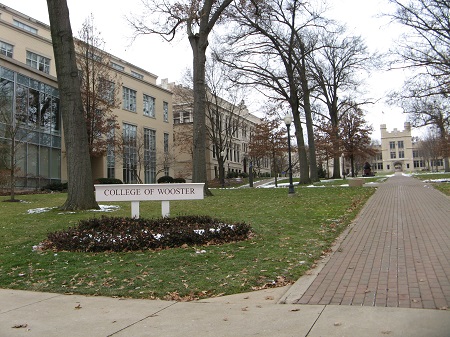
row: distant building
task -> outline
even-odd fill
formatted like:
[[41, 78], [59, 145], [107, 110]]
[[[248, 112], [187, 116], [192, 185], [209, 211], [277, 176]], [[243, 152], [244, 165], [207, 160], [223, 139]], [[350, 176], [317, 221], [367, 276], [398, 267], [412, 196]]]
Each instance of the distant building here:
[[378, 148], [379, 152], [376, 157], [371, 159], [372, 171], [379, 172], [387, 172], [402, 171], [406, 172], [421, 171], [426, 169], [430, 169], [431, 165], [434, 169], [443, 170], [443, 158], [426, 160], [420, 152], [419, 143], [411, 136], [411, 125], [407, 121], [404, 125], [404, 130], [401, 131], [395, 128], [393, 131], [388, 132], [386, 124], [380, 125], [381, 137], [381, 144]]
[[[207, 174], [207, 180], [211, 180], [219, 178], [219, 170], [218, 157], [222, 155], [225, 160], [224, 171], [225, 169], [225, 176], [230, 175], [249, 174], [250, 159], [249, 156], [249, 145], [254, 128], [257, 124], [261, 123], [261, 119], [250, 113], [243, 103], [237, 106], [223, 99], [217, 97], [210, 101], [214, 101], [212, 109], [217, 112], [219, 116], [214, 116], [216, 126], [221, 124], [221, 133], [227, 133], [225, 137], [226, 143], [221, 151], [212, 140], [211, 122], [212, 118], [207, 116], [206, 120], [207, 128], [209, 129], [205, 146], [207, 150], [206, 160]], [[178, 90], [173, 89], [174, 94], [173, 103], [174, 133], [174, 144], [175, 162], [174, 170], [176, 178], [183, 178], [189, 181], [192, 179], [193, 114], [192, 109], [193, 104], [192, 91], [188, 89], [178, 86]], [[258, 172], [262, 174], [266, 174], [270, 173], [270, 161], [267, 159], [259, 163]], [[171, 83], [169, 87], [174, 88], [175, 84]]]
[[[9, 115], [12, 121], [17, 121], [19, 117], [24, 121], [23, 129], [27, 134], [26, 140], [18, 157], [20, 170], [17, 174], [19, 178], [17, 185], [23, 187], [39, 187], [52, 182], [63, 182], [67, 180], [67, 168], [59, 105], [59, 93], [50, 30], [49, 26], [6, 6], [0, 5], [0, 101], [3, 116]], [[94, 179], [107, 177], [120, 179], [127, 183], [133, 183], [139, 180], [146, 183], [155, 183], [158, 175], [173, 175], [173, 169], [165, 159], [173, 146], [172, 92], [156, 84], [157, 76], [147, 71], [111, 55], [110, 71], [119, 74], [122, 82], [120, 108], [113, 111], [117, 118], [122, 136], [128, 140], [126, 148], [120, 153], [114, 148], [109, 148], [108, 155], [92, 160], [92, 171]], [[0, 142], [8, 142], [4, 126], [7, 120], [0, 121]], [[142, 151], [145, 165], [138, 165], [139, 151]], [[139, 137], [141, 139], [142, 149], [136, 144]]]

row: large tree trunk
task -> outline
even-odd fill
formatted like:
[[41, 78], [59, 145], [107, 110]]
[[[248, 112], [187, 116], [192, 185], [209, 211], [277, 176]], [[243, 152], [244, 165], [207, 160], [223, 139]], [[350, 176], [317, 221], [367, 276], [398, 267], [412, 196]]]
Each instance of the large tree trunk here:
[[63, 124], [68, 173], [68, 197], [61, 209], [69, 210], [99, 209], [98, 205], [95, 199], [92, 177], [86, 125], [83, 110], [80, 87], [80, 79], [78, 73], [74, 43], [66, 0], [47, 0], [53, 46], [60, 96], [60, 106]]
[[189, 35], [189, 39], [193, 53], [193, 89], [194, 93], [193, 130], [193, 168], [192, 179], [194, 183], [204, 183], [205, 185], [204, 191], [206, 195], [210, 195], [207, 184], [206, 159], [206, 115], [205, 111], [206, 107], [205, 101], [206, 93], [205, 76], [206, 54], [206, 49], [208, 45], [207, 37], [202, 34]]
[[332, 131], [331, 139], [333, 143], [333, 174], [332, 179], [341, 179], [340, 164], [340, 152], [341, 148], [339, 130], [339, 125], [337, 107], [337, 101], [330, 106], [329, 107], [329, 111], [332, 128], [331, 133]]
[[309, 184], [311, 181], [309, 177], [309, 170], [308, 161], [304, 139], [303, 132], [303, 127], [302, 129], [298, 108], [298, 106], [293, 115], [294, 118], [295, 132], [298, 148], [299, 163], [300, 169], [300, 177], [299, 184]]
[[313, 123], [311, 107], [310, 96], [310, 90], [308, 81], [307, 77], [306, 54], [307, 54], [304, 43], [301, 40], [300, 46], [302, 54], [301, 61], [301, 66], [299, 67], [301, 84], [303, 95], [303, 107], [305, 114], [307, 133], [308, 140], [309, 162], [309, 176], [311, 181], [315, 182], [319, 181], [317, 164], [315, 146], [315, 141]]
[[315, 145], [313, 124], [311, 108], [310, 101], [310, 95], [307, 87], [304, 91], [304, 108], [306, 123], [308, 141], [309, 161], [309, 173], [310, 173], [309, 177], [312, 182], [317, 182], [319, 181], [317, 164], [316, 155]]

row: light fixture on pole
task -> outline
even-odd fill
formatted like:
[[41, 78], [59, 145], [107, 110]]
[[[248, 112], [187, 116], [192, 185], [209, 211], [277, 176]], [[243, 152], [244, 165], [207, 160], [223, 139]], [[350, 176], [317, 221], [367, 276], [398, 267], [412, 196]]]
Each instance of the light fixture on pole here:
[[284, 116], [284, 121], [286, 125], [288, 134], [288, 148], [289, 168], [289, 184], [288, 195], [290, 195], [290, 196], [295, 194], [294, 185], [293, 187], [292, 168], [291, 153], [290, 134], [290, 126], [292, 122], [292, 116], [289, 112]]

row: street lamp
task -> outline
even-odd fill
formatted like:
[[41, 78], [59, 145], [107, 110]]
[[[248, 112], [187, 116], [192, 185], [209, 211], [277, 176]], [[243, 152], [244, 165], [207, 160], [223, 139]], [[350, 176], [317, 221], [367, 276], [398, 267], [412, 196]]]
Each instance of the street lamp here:
[[286, 125], [288, 134], [288, 148], [289, 168], [289, 184], [288, 195], [291, 196], [295, 194], [293, 183], [292, 174], [292, 170], [291, 153], [290, 134], [290, 126], [292, 122], [292, 115], [289, 113], [287, 113], [284, 118], [284, 121]]

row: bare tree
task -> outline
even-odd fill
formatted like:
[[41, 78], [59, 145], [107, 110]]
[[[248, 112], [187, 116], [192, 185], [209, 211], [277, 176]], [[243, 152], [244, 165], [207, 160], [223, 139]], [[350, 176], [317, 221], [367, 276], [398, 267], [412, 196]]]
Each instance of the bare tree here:
[[445, 172], [450, 172], [449, 158], [450, 154], [450, 117], [449, 113], [450, 77], [450, 2], [440, 0], [414, 0], [406, 2], [395, 0], [390, 0], [398, 9], [390, 16], [405, 27], [407, 31], [397, 43], [395, 53], [397, 57], [394, 62], [394, 66], [413, 70], [414, 74], [405, 82], [402, 90], [391, 95], [390, 104], [400, 104], [404, 111], [412, 121], [413, 126], [418, 127], [429, 125], [434, 125], [438, 129], [444, 163]]
[[[113, 72], [110, 67], [110, 55], [104, 51], [104, 43], [94, 24], [94, 19], [92, 16], [85, 20], [79, 33], [79, 40], [75, 40], [77, 56], [77, 66], [81, 73], [81, 92], [83, 104], [83, 108], [86, 121], [89, 149], [92, 161], [94, 157], [103, 157], [106, 153], [109, 144], [114, 146], [114, 138], [105, 136], [111, 131], [111, 128], [118, 129], [117, 116], [113, 114], [113, 110], [120, 106], [119, 94], [121, 86], [120, 79], [116, 72]], [[113, 140], [113, 144], [109, 143]]]
[[375, 155], [376, 153], [372, 146], [370, 135], [373, 130], [372, 126], [368, 125], [364, 118], [364, 113], [357, 105], [350, 102], [349, 107], [346, 114], [344, 114], [340, 122], [340, 138], [342, 142], [342, 146], [344, 155], [347, 159], [350, 159], [351, 171], [351, 176], [354, 177], [358, 172], [358, 165], [356, 165], [358, 161], [361, 163], [367, 158]]
[[[16, 182], [17, 176], [20, 171], [20, 167], [19, 162], [25, 158], [25, 151], [22, 149], [29, 136], [29, 134], [25, 128], [24, 120], [20, 114], [16, 114], [13, 110], [12, 97], [13, 99], [13, 87], [12, 82], [5, 81], [0, 84], [0, 127], [1, 131], [0, 138], [0, 169], [1, 173], [0, 182], [8, 185], [10, 193], [10, 201], [18, 201], [15, 197]], [[16, 94], [20, 97], [20, 93]]]
[[[169, 41], [173, 40], [177, 33], [182, 29], [186, 29], [187, 36], [193, 53], [193, 89], [194, 93], [193, 142], [193, 182], [205, 182], [205, 193], [209, 193], [207, 188], [206, 159], [206, 137], [205, 100], [206, 94], [205, 75], [206, 53], [209, 42], [209, 36], [214, 27], [220, 22], [227, 8], [234, 0], [210, 0], [196, 1], [192, 0], [167, 2], [162, 2], [155, 0], [143, 0], [146, 11], [142, 17], [129, 20], [137, 35], [144, 34], [157, 34]], [[146, 24], [149, 18], [155, 19], [152, 23]]]
[[[206, 71], [205, 75], [207, 87], [205, 101], [206, 109], [205, 113], [206, 117], [206, 130], [207, 134], [206, 145], [207, 151], [210, 151], [217, 160], [219, 172], [219, 179], [224, 186], [225, 172], [225, 163], [229, 158], [232, 151], [233, 147], [238, 145], [233, 142], [238, 136], [240, 132], [244, 132], [248, 127], [247, 118], [250, 114], [244, 102], [245, 90], [241, 87], [230, 83], [226, 75], [227, 69], [215, 59], [211, 58], [206, 63]], [[188, 73], [183, 80], [184, 84], [173, 86], [172, 91], [174, 92], [175, 118], [186, 118], [186, 114], [190, 116], [193, 109], [193, 89], [188, 85], [192, 83], [192, 78]], [[177, 145], [184, 154], [192, 153], [192, 150], [186, 148], [185, 140], [190, 140], [186, 143], [191, 144], [192, 133], [186, 138], [186, 125], [185, 127], [177, 129]], [[186, 124], [186, 121], [180, 121], [181, 124]]]
[[286, 157], [287, 149], [287, 144], [286, 137], [287, 129], [282, 127], [280, 119], [275, 118], [270, 120], [270, 119], [265, 118], [262, 123], [256, 126], [250, 143], [249, 144], [249, 154], [252, 161], [256, 163], [255, 167], [265, 159], [270, 158], [271, 168], [272, 175], [275, 177], [275, 184], [277, 187], [277, 179], [278, 173], [282, 172], [284, 167], [288, 166]]
[[[316, 28], [323, 24], [320, 14], [311, 8], [310, 4], [295, 0], [276, 0], [263, 3], [251, 1], [246, 2], [244, 7], [241, 2], [233, 7], [233, 19], [236, 23], [235, 29], [231, 29], [227, 37], [228, 44], [215, 54], [223, 62], [236, 71], [239, 77], [235, 79], [243, 84], [255, 86], [271, 99], [287, 101], [293, 115], [300, 161], [300, 183], [306, 183], [318, 180], [314, 140], [311, 104], [310, 99], [312, 87], [309, 82], [307, 63], [307, 57], [316, 47]], [[308, 138], [309, 160], [309, 165], [303, 130], [303, 122], [306, 126]]]
[[328, 119], [322, 118], [318, 118], [316, 122], [315, 131], [315, 140], [317, 156], [317, 160], [321, 166], [326, 165], [326, 178], [329, 178], [330, 166], [329, 168], [330, 161], [335, 157], [334, 150], [335, 150], [333, 144], [337, 141], [331, 138], [336, 134], [332, 129], [331, 124]]
[[[316, 86], [314, 93], [315, 98], [326, 107], [327, 115], [321, 114], [327, 117], [330, 121], [332, 129], [335, 134], [330, 138], [333, 140], [339, 140], [339, 126], [340, 120], [345, 114], [349, 105], [349, 101], [356, 101], [348, 97], [357, 93], [362, 83], [361, 79], [357, 77], [358, 72], [369, 70], [376, 63], [376, 55], [369, 53], [361, 37], [350, 36], [350, 37], [344, 35], [345, 29], [337, 27], [336, 31], [322, 36], [321, 48], [316, 51], [308, 64]], [[333, 178], [340, 178], [339, 157], [339, 149], [340, 145], [338, 141], [334, 145], [333, 174]]]
[[88, 141], [80, 88], [81, 81], [77, 67], [75, 49], [67, 4], [67, 0], [47, 0], [52, 40], [60, 94], [60, 106], [63, 123], [68, 172], [68, 197], [61, 209], [68, 210], [98, 209], [99, 207], [95, 199], [91, 169]]
[[237, 138], [239, 131], [243, 131], [247, 126], [245, 122], [245, 118], [248, 112], [244, 102], [245, 92], [242, 87], [230, 84], [226, 75], [227, 69], [214, 58], [211, 58], [206, 64], [206, 82], [208, 87], [206, 94], [206, 125], [208, 140], [210, 146], [209, 150], [213, 152], [217, 158], [219, 171], [219, 178], [223, 187], [225, 176], [225, 161], [229, 159], [234, 147], [233, 141]]
[[419, 142], [418, 146], [421, 157], [427, 162], [427, 166], [433, 171], [433, 167], [434, 165], [437, 172], [437, 161], [442, 158], [443, 150], [443, 143], [440, 134], [439, 130], [435, 127], [430, 127], [422, 138]]
[[396, 51], [397, 57], [396, 66], [411, 68], [417, 71], [417, 78], [433, 79], [425, 81], [431, 85], [426, 85], [419, 88], [422, 95], [439, 94], [450, 94], [450, 2], [441, 0], [412, 0], [407, 2], [398, 0], [390, 0], [398, 9], [391, 15], [392, 19], [398, 22], [408, 29], [398, 42], [398, 47]]

